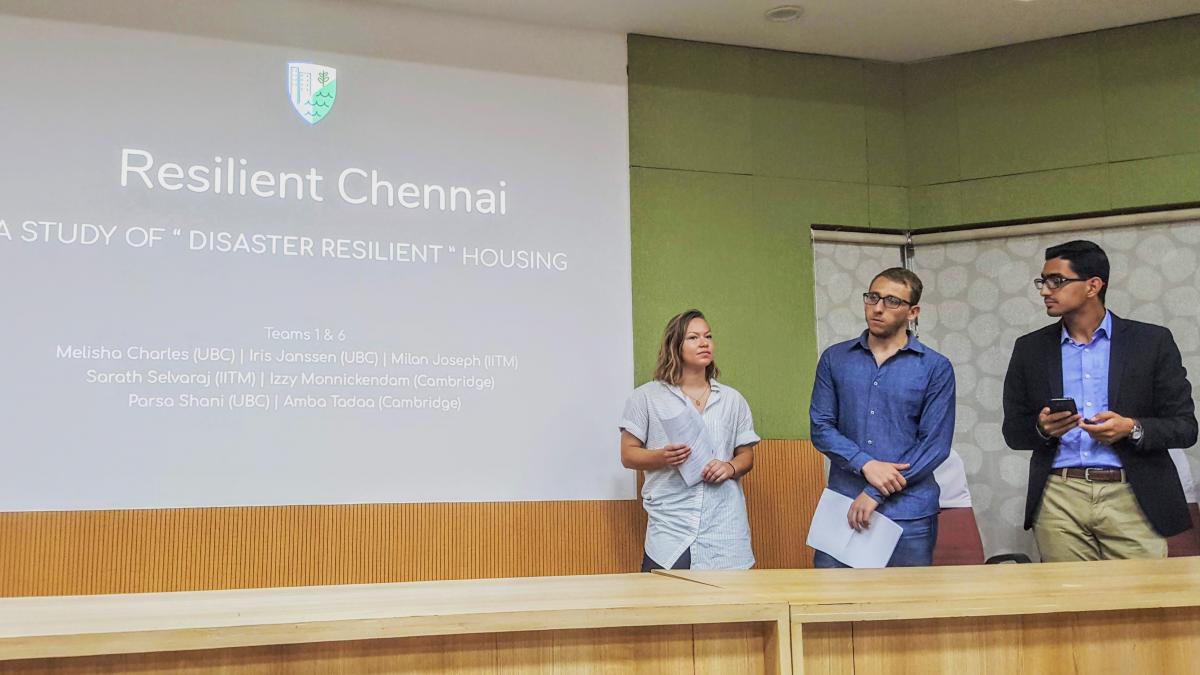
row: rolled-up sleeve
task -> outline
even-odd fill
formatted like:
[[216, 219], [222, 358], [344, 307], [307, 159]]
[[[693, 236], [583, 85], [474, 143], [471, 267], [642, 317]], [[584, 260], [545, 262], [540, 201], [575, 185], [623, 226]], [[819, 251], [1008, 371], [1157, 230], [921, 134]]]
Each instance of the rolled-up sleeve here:
[[648, 434], [649, 408], [648, 398], [641, 391], [636, 391], [627, 399], [619, 426], [620, 429], [629, 433], [638, 438], [643, 444], [647, 442]]
[[739, 396], [734, 444], [734, 448], [755, 445], [761, 441], [754, 428], [752, 414], [748, 403], [744, 397]]

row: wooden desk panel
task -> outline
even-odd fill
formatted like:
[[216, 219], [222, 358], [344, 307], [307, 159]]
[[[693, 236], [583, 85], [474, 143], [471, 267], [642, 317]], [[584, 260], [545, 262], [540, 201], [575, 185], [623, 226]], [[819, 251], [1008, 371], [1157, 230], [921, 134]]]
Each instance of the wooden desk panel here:
[[705, 658], [694, 656], [693, 627], [684, 625], [646, 627], [454, 635], [313, 643], [222, 649], [37, 659], [0, 662], [0, 672], [6, 675], [120, 673], [171, 673], [175, 675], [240, 675], [289, 674], [310, 675], [390, 673], [474, 675], [584, 673], [692, 675], [701, 671], [760, 675], [765, 670], [761, 651], [756, 654], [749, 651], [762, 645], [762, 639], [731, 645], [727, 640], [717, 647], [739, 657], [752, 668], [731, 671], [715, 670]]
[[[1176, 558], [1158, 561], [1105, 561], [1101, 562], [847, 570], [757, 570], [730, 572], [660, 571], [656, 574], [694, 581], [745, 594], [788, 602], [794, 619], [801, 623], [887, 620], [1200, 606], [1200, 558]], [[1084, 592], [1100, 584], [1104, 592]]]
[[0, 599], [0, 672], [27, 673], [159, 672], [196, 673], [327, 672], [500, 673], [550, 672], [661, 673], [789, 673], [792, 664], [787, 604], [763, 601], [695, 583], [648, 574], [610, 575], [152, 594]]
[[1063, 673], [1192, 672], [1200, 659], [1200, 559], [879, 570], [766, 570], [610, 575], [107, 596], [0, 599], [0, 672], [28, 673], [171, 672], [205, 674], [412, 672], [477, 673], [779, 673], [846, 675], [853, 673]]
[[[853, 673], [947, 673], [1077, 674], [1195, 673], [1200, 665], [1200, 607], [973, 617], [902, 621], [857, 622], [853, 624]], [[805, 657], [805, 667], [819, 664]]]
[[787, 600], [791, 609], [794, 674], [915, 673], [1192, 673], [1200, 661], [1200, 558], [1178, 558], [1160, 561], [1129, 561], [876, 570], [754, 570], [742, 572], [660, 572], [768, 600]]

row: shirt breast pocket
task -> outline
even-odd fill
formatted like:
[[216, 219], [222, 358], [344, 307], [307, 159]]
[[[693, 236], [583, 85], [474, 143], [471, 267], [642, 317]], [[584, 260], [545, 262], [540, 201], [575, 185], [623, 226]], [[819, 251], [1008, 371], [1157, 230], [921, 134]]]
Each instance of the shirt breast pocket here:
[[736, 421], [728, 420], [722, 420], [709, 427], [709, 435], [713, 443], [713, 447], [716, 459], [726, 461], [732, 459], [733, 441], [736, 437], [737, 430]]
[[893, 394], [895, 407], [898, 412], [905, 417], [918, 420], [924, 403], [925, 391], [924, 387], [905, 385], [898, 388]]

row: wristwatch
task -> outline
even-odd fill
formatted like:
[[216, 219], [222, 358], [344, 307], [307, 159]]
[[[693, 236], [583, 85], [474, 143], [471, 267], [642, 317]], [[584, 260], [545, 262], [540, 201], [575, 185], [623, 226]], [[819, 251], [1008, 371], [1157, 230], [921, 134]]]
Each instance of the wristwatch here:
[[1139, 421], [1134, 420], [1134, 425], [1130, 433], [1130, 439], [1136, 444], [1140, 443], [1144, 434], [1143, 428]]

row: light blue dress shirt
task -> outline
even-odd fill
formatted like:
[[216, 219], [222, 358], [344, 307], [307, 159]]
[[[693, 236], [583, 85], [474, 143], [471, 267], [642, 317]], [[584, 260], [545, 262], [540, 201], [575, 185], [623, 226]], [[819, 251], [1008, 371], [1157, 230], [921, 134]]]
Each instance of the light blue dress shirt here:
[[[1064, 324], [1061, 334], [1061, 347], [1063, 382], [1063, 396], [1075, 399], [1079, 413], [1087, 420], [1100, 412], [1109, 410], [1108, 389], [1108, 376], [1110, 364], [1112, 322], [1111, 313], [1106, 312], [1104, 319], [1094, 332], [1089, 343], [1081, 344], [1072, 339]], [[1099, 467], [1122, 468], [1121, 461], [1111, 446], [1098, 442], [1082, 429], [1076, 427], [1061, 437], [1053, 468], [1080, 467]]]

